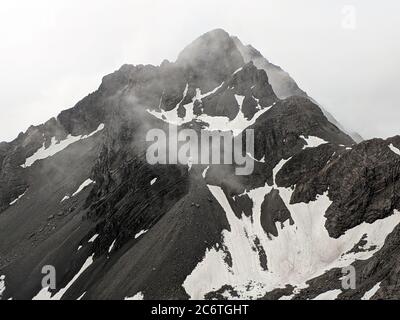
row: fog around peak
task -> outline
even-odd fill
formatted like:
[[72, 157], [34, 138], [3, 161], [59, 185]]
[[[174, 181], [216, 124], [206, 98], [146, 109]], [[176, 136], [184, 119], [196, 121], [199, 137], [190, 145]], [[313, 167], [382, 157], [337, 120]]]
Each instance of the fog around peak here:
[[397, 122], [400, 117], [397, 98], [397, 85], [399, 76], [400, 26], [397, 14], [400, 8], [399, 1], [388, 0], [378, 5], [372, 0], [356, 0], [351, 3], [356, 19], [354, 28], [343, 28], [344, 8], [349, 5], [348, 1], [323, 2], [318, 0], [305, 0], [297, 2], [287, 0], [253, 1], [176, 1], [112, 1], [108, 0], [88, 1], [68, 0], [52, 1], [4, 0], [0, 9], [1, 62], [0, 83], [1, 89], [0, 96], [0, 141], [13, 139], [32, 124], [42, 123], [73, 105], [100, 85], [103, 76], [114, 71], [124, 64], [150, 64], [158, 65], [165, 59], [175, 61], [182, 50], [199, 36], [211, 30], [222, 29], [230, 34], [238, 37], [243, 44], [250, 44], [272, 63], [278, 65], [291, 75], [299, 87], [321, 104], [341, 123], [350, 130], [358, 132], [366, 138], [392, 136], [400, 133]]

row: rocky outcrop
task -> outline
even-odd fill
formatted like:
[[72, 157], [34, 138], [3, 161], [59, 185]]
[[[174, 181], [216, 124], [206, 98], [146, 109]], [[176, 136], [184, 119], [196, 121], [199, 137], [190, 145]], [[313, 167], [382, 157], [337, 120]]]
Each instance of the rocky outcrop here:
[[[84, 294], [84, 299], [122, 299], [143, 292], [146, 299], [186, 299], [190, 297], [186, 281], [196, 271], [205, 279], [216, 280], [201, 267], [211, 258], [211, 267], [222, 272], [228, 270], [229, 279], [234, 279], [233, 269], [237, 266], [230, 241], [235, 234], [243, 235], [243, 245], [248, 245], [256, 255], [256, 264], [244, 278], [258, 277], [257, 271], [269, 273], [278, 249], [288, 248], [285, 242], [274, 251], [268, 246], [297, 234], [296, 230], [286, 233], [285, 228], [298, 228], [292, 205], [300, 204], [306, 207], [324, 196], [329, 205], [323, 217], [326, 229], [316, 233], [336, 240], [359, 225], [384, 219], [399, 209], [400, 137], [368, 140], [359, 144], [329, 120], [325, 113], [297, 85], [286, 72], [271, 64], [254, 49], [243, 45], [220, 29], [205, 34], [183, 50], [176, 62], [164, 61], [160, 66], [142, 65], [125, 65], [103, 79], [99, 89], [43, 125], [31, 127], [11, 143], [0, 143], [0, 274], [5, 276], [6, 289], [2, 298], [31, 299], [41, 290], [41, 268], [48, 263], [57, 268], [57, 289], [68, 287], [61, 299], [76, 299]], [[255, 134], [254, 162], [254, 171], [248, 176], [235, 176], [235, 165], [149, 165], [145, 155], [148, 146], [145, 137], [148, 130], [156, 128], [168, 132], [168, 112], [176, 112], [176, 122], [183, 121], [192, 111], [193, 115], [180, 128], [211, 129], [206, 118], [222, 117], [231, 121], [239, 116]], [[382, 247], [368, 245], [369, 235], [362, 233], [344, 255], [373, 252], [370, 257], [352, 263], [357, 270], [358, 289], [339, 293], [338, 298], [359, 299], [379, 281], [381, 286], [373, 298], [398, 298], [399, 227], [395, 227]], [[270, 290], [259, 288], [258, 299], [277, 299], [285, 296], [297, 299], [315, 298], [326, 291], [340, 289], [340, 268], [331, 268], [307, 280], [307, 286], [300, 289], [288, 282]], [[58, 152], [25, 167], [25, 160], [40, 150], [77, 136], [86, 136]], [[234, 284], [219, 283], [202, 296], [207, 299], [244, 296]], [[222, 202], [211, 190], [219, 189], [226, 202]], [[250, 281], [245, 290], [251, 290], [255, 284]], [[305, 252], [314, 252], [307, 242]], [[320, 241], [310, 236], [306, 240]], [[87, 268], [75, 279], [83, 267]], [[300, 247], [295, 256], [302, 254]]]
[[278, 236], [278, 231], [276, 227], [276, 223], [280, 223], [282, 229], [283, 227], [283, 223], [288, 220], [290, 224], [294, 223], [289, 210], [286, 207], [284, 203], [279, 194], [279, 190], [273, 190], [265, 196], [264, 201], [261, 207], [261, 224], [265, 232], [270, 236]]

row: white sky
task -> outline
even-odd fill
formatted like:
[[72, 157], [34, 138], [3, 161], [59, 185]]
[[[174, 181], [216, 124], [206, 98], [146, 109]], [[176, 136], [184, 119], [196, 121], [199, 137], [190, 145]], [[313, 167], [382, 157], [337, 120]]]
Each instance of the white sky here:
[[[215, 28], [223, 28], [232, 35], [236, 35], [246, 44], [250, 43], [272, 62], [281, 66], [297, 81], [301, 88], [327, 108], [343, 125], [360, 133], [365, 137], [385, 137], [400, 134], [399, 124], [400, 112], [398, 99], [400, 70], [400, 1], [396, 0], [334, 0], [262, 0], [256, 1], [226, 0], [141, 0], [0, 0], [0, 141], [14, 139], [20, 131], [25, 131], [29, 125], [42, 123], [62, 110], [71, 107], [78, 101], [98, 87], [103, 76], [117, 69], [124, 63], [139, 64], [151, 63], [158, 65], [165, 58], [173, 61], [184, 46], [203, 33]], [[356, 10], [356, 22], [355, 29], [342, 28], [344, 16], [342, 10], [344, 5], [353, 5]]]

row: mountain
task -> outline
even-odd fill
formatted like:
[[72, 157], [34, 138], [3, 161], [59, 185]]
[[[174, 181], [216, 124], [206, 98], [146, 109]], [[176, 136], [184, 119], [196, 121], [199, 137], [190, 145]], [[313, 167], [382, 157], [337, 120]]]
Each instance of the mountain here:
[[[237, 298], [250, 299], [399, 299], [400, 233], [400, 135], [386, 140], [374, 139], [357, 143], [330, 120], [317, 104], [302, 91], [286, 72], [271, 64], [254, 49], [247, 47], [256, 57], [252, 59], [238, 39], [219, 29], [206, 33], [184, 48], [175, 62], [164, 61], [160, 66], [144, 65], [126, 65], [102, 79], [100, 87], [75, 105], [42, 125], [31, 127], [11, 142], [0, 145], [0, 298], [5, 299], [219, 299]], [[246, 156], [254, 160], [254, 169], [250, 175], [235, 175], [235, 164], [149, 164], [145, 156], [149, 146], [146, 135], [151, 128], [167, 132], [171, 128], [211, 132], [230, 131], [234, 140], [246, 129], [254, 129], [254, 151]], [[51, 265], [56, 269], [56, 290], [42, 285], [43, 267]], [[355, 288], [342, 288], [343, 269], [355, 271]]]

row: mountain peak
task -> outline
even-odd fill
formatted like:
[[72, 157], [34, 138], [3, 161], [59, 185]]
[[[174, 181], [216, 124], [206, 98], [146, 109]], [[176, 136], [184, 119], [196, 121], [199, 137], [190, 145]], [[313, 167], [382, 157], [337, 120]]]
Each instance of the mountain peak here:
[[241, 54], [230, 35], [225, 31], [221, 29], [215, 29], [204, 34], [199, 37], [183, 49], [183, 50], [179, 55], [176, 62], [180, 65], [187, 69], [191, 69], [196, 71], [196, 73], [200, 73], [200, 78], [207, 80], [212, 80], [219, 83], [223, 81], [227, 75], [231, 74], [236, 70], [244, 65], [244, 61]]
[[178, 56], [177, 62], [185, 63], [188, 60], [199, 58], [205, 59], [207, 57], [199, 54], [204, 54], [207, 52], [209, 56], [213, 53], [217, 53], [222, 50], [226, 48], [234, 48], [234, 43], [231, 37], [225, 30], [221, 29], [214, 29], [200, 36], [184, 48], [182, 52]]

